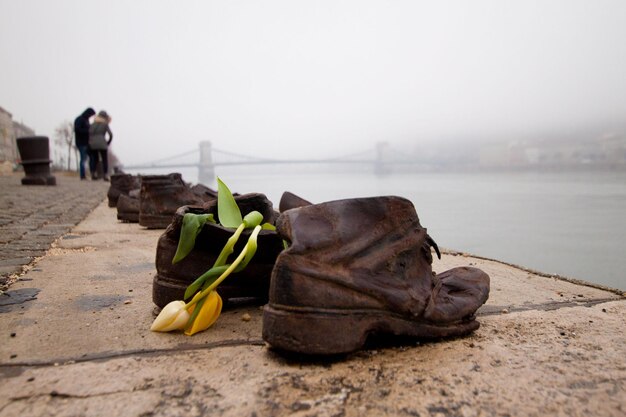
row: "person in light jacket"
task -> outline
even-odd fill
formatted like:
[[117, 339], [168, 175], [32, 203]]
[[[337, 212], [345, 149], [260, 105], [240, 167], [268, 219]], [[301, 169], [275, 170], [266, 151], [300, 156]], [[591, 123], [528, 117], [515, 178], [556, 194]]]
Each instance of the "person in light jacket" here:
[[92, 180], [98, 179], [97, 170], [97, 164], [99, 159], [101, 158], [103, 171], [103, 180], [108, 182], [108, 147], [113, 139], [113, 135], [109, 125], [111, 121], [111, 118], [106, 111], [103, 110], [98, 113], [89, 129], [90, 166]]

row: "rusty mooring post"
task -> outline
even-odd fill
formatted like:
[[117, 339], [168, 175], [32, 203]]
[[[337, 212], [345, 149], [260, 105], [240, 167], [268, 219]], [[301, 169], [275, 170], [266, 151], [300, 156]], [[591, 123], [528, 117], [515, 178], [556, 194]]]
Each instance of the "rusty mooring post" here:
[[212, 145], [210, 141], [203, 141], [199, 143], [200, 159], [198, 169], [199, 169], [198, 178], [199, 183], [204, 184], [211, 184], [215, 179], [215, 172], [213, 163], [212, 158]]
[[28, 137], [21, 137], [16, 139], [17, 145], [21, 159], [21, 163], [25, 172], [25, 176], [21, 181], [23, 185], [56, 185], [56, 178], [51, 174], [50, 167], [51, 162], [49, 155], [49, 138], [44, 136], [32, 136]]

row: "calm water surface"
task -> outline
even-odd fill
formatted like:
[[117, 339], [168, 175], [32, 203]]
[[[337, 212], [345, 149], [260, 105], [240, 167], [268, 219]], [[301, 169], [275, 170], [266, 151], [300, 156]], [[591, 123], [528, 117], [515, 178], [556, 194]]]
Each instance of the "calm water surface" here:
[[[397, 195], [410, 199], [416, 207], [421, 223], [440, 246], [517, 264], [548, 273], [554, 273], [626, 290], [626, 219], [626, 172], [606, 173], [595, 172], [573, 173], [418, 173], [377, 176], [372, 173], [327, 173], [284, 167], [282, 173], [272, 172], [266, 168], [245, 172], [241, 169], [227, 168], [217, 173], [232, 189], [241, 192], [263, 192], [277, 205], [283, 191], [291, 191], [313, 202], [319, 202], [344, 198], [383, 195]], [[197, 173], [193, 170], [182, 174], [187, 181], [197, 181]]]

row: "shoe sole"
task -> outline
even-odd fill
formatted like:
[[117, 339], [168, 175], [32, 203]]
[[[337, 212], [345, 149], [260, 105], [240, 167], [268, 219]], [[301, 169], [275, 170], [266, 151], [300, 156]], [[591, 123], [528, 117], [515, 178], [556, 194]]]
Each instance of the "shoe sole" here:
[[152, 294], [153, 303], [157, 305], [159, 309], [162, 308], [170, 302], [176, 300], [183, 300], [184, 295], [186, 288], [186, 286], [175, 281], [173, 281], [156, 274], [153, 279]]
[[139, 221], [139, 213], [135, 212], [120, 212], [118, 211], [117, 215], [117, 219], [124, 222], [134, 223], [138, 223]]
[[287, 309], [278, 308], [266, 305], [263, 314], [263, 339], [276, 349], [311, 355], [333, 355], [349, 353], [361, 349], [365, 344], [369, 334], [389, 334], [397, 336], [407, 336], [419, 339], [434, 339], [465, 335], [479, 328], [479, 323], [474, 319], [441, 325], [430, 323], [412, 321], [385, 311], [347, 311], [291, 308]]

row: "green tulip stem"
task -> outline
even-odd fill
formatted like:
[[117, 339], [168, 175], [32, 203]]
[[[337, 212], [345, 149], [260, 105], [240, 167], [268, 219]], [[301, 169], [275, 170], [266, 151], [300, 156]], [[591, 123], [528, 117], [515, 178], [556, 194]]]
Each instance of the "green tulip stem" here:
[[233, 253], [234, 247], [246, 225], [242, 222], [236, 230], [234, 234], [230, 237], [219, 255], [213, 266], [213, 267], [220, 266], [224, 265], [229, 255]]
[[197, 295], [188, 303], [186, 304], [185, 308], [188, 308], [194, 305], [208, 295], [212, 291], [225, 279], [229, 276], [242, 261], [245, 257], [248, 251], [252, 246], [250, 241], [253, 240], [256, 245], [256, 239], [261, 229], [260, 224], [254, 228], [249, 240], [241, 252], [224, 273], [213, 282], [210, 286], [203, 290]]
[[197, 317], [203, 305], [206, 300], [206, 298], [202, 298], [197, 302], [198, 306], [194, 310], [185, 327], [185, 329], [189, 328], [193, 323]]

